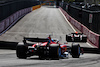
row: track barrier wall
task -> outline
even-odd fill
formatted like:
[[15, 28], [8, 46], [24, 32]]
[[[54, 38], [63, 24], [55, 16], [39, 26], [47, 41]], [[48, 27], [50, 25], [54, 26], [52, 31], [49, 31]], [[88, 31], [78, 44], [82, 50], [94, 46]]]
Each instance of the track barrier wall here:
[[32, 6], [34, 6], [34, 9], [38, 9], [36, 8], [40, 7], [40, 1], [30, 0], [2, 0], [4, 1], [0, 1], [0, 35], [3, 34], [1, 33], [5, 31], [12, 26], [20, 19], [28, 13], [32, 11]]
[[[61, 7], [72, 17], [84, 25], [89, 29], [94, 32], [98, 34], [100, 34], [100, 18], [99, 20], [100, 16], [100, 6], [90, 6], [87, 8], [81, 7], [84, 6], [84, 3], [79, 4], [81, 3], [77, 2], [79, 3], [75, 2], [73, 3], [61, 2], [60, 2], [60, 7]], [[91, 18], [91, 16], [92, 16], [92, 17]]]
[[64, 10], [60, 7], [60, 9], [68, 20], [71, 24], [83, 33], [86, 34], [89, 41], [91, 43], [98, 48], [100, 48], [100, 45], [99, 47], [100, 44], [100, 40], [99, 42], [100, 38], [100, 35], [99, 35], [95, 33], [90, 30], [85, 26], [73, 18]]
[[30, 8], [26, 8], [18, 11], [5, 19], [4, 20], [0, 22], [0, 33], [1, 33], [6, 30], [9, 26], [16, 23], [15, 21], [21, 19], [19, 17], [23, 16], [30, 12], [31, 12], [32, 8], [31, 10], [31, 6]]
[[10, 16], [0, 22], [0, 36], [4, 31], [5, 33], [8, 28], [13, 26], [17, 21], [30, 12], [41, 7], [41, 5], [37, 5], [35, 6], [23, 9], [20, 10], [16, 12]]
[[[2, 21], [0, 23], [0, 35], [2, 35], [4, 33], [16, 23], [17, 21], [30, 12], [41, 7], [41, 5], [37, 5], [35, 6], [23, 9], [20, 10], [16, 12]], [[16, 47], [18, 43], [19, 42], [10, 42], [4, 41], [0, 41], [0, 49], [16, 49]]]

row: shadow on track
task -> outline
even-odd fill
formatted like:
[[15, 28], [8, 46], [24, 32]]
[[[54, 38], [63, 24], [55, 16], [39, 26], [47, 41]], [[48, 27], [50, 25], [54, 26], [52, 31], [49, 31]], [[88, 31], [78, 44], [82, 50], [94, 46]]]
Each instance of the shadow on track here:
[[0, 41], [0, 49], [11, 49], [16, 50], [16, 45], [17, 47], [18, 42], [12, 42], [4, 41]]
[[84, 47], [80, 47], [83, 48], [84, 53], [89, 53], [100, 54], [100, 49], [98, 48], [94, 48]]

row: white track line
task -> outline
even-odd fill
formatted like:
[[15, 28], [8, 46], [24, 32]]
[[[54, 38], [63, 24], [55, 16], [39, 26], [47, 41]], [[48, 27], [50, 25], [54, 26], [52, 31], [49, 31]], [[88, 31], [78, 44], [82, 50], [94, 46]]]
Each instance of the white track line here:
[[86, 43], [86, 44], [93, 48], [95, 47], [93, 46], [87, 42]]
[[66, 21], [67, 23], [68, 21], [68, 23], [74, 32], [76, 32], [76, 30], [74, 28], [66, 18], [65, 16], [60, 9], [59, 10], [63, 16]]
[[[63, 16], [66, 21], [67, 23], [68, 21], [68, 23], [75, 33], [76, 31], [74, 28], [66, 18], [65, 16], [59, 8], [60, 13], [63, 15]], [[86, 43], [86, 44], [93, 48], [95, 47], [93, 46], [87, 42]]]

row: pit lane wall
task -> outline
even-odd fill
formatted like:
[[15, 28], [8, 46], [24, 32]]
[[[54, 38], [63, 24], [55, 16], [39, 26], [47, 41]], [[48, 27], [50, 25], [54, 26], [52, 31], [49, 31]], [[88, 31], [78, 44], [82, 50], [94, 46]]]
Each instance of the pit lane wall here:
[[90, 43], [98, 48], [100, 48], [99, 44], [100, 46], [100, 35], [97, 34], [88, 29], [88, 28], [76, 20], [69, 15], [67, 15], [69, 14], [60, 7], [60, 9], [70, 23], [79, 30], [83, 33], [87, 35], [88, 40]]
[[2, 35], [4, 33], [16, 23], [17, 21], [30, 12], [41, 7], [41, 5], [38, 5], [31, 7], [20, 10], [11, 15], [5, 19], [0, 22], [0, 35]]

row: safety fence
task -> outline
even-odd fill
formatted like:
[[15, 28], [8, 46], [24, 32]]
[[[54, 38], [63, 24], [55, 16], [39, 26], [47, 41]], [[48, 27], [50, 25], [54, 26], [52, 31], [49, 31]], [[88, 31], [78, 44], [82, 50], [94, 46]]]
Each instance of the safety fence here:
[[[14, 14], [13, 12], [10, 16], [8, 15], [9, 16], [1, 21], [0, 22], [0, 35], [4, 33], [5, 32], [10, 28], [20, 19], [28, 13], [36, 9], [41, 7], [42, 6], [38, 4], [40, 3], [36, 4], [35, 5], [37, 6], [32, 5], [26, 8], [24, 7], [22, 10], [21, 7], [18, 11], [14, 11]], [[2, 12], [6, 14], [6, 11]], [[4, 11], [6, 9], [5, 7]], [[32, 3], [34, 3], [33, 1]], [[15, 8], [16, 8], [16, 7], [15, 6]], [[18, 7], [17, 6], [17, 8], [18, 8]], [[12, 9], [13, 9], [13, 8], [12, 7]], [[1, 10], [0, 9], [0, 11], [1, 11]], [[1, 14], [1, 16], [2, 16], [2, 15]]]
[[22, 9], [23, 9], [37, 5], [41, 4], [40, 3], [39, 1], [31, 0], [10, 0], [12, 1], [7, 0], [6, 2], [1, 2], [0, 0], [0, 21], [4, 20], [6, 18], [16, 12]]
[[16, 22], [14, 21], [17, 21], [22, 17], [28, 13], [31, 12], [32, 8], [31, 10], [31, 6], [30, 8], [26, 8], [18, 11], [5, 19], [4, 20], [0, 22], [0, 33], [1, 33], [6, 30], [9, 26], [15, 24]]
[[100, 48], [100, 35], [99, 35], [95, 33], [90, 30], [85, 26], [73, 18], [64, 10], [60, 7], [60, 9], [68, 20], [71, 24], [83, 33], [86, 34], [89, 41], [90, 42], [97, 47]]
[[100, 34], [100, 18], [99, 20], [100, 14], [100, 6], [97, 7], [97, 6], [92, 7], [92, 6], [89, 8], [81, 8], [83, 7], [79, 5], [69, 4], [67, 2], [63, 2], [63, 4], [61, 1], [60, 6], [66, 11], [67, 11], [68, 14], [81, 23], [94, 32]]

